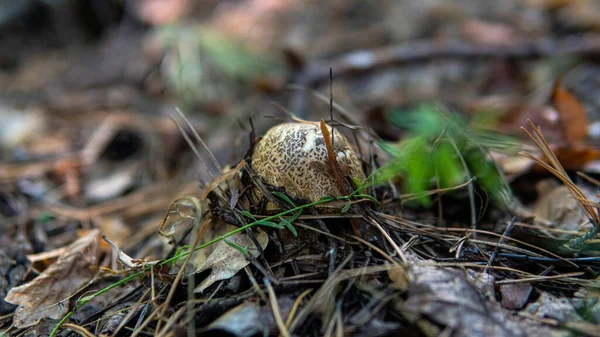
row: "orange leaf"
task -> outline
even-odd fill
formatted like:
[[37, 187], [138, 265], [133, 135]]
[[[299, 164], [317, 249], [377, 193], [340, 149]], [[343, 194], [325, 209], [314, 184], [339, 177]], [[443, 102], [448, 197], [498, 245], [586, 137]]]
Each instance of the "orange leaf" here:
[[580, 143], [586, 138], [588, 131], [588, 120], [585, 107], [570, 93], [559, 85], [561, 84], [557, 81], [555, 83], [553, 95], [553, 103], [559, 114], [561, 122], [561, 130], [564, 138], [567, 143], [572, 145]]
[[[589, 162], [600, 159], [600, 150], [592, 147], [579, 147], [575, 148], [571, 147], [553, 147], [553, 151], [558, 159], [566, 170], [580, 170]], [[538, 164], [533, 167], [533, 171], [539, 172], [540, 171], [544, 171], [544, 168]], [[548, 158], [543, 158], [543, 162], [549, 163]]]
[[558, 148], [554, 151], [556, 155], [559, 160], [567, 170], [577, 170], [581, 169], [587, 163], [600, 158], [600, 152], [598, 149], [591, 147], [577, 147], [575, 148]]

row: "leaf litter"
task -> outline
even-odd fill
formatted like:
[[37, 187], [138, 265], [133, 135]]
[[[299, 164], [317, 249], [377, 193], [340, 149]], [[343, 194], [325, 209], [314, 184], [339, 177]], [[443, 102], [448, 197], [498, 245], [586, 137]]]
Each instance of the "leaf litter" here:
[[[194, 273], [200, 273], [210, 268], [211, 272], [193, 291], [203, 293], [205, 289], [217, 281], [230, 278], [246, 266], [250, 264], [249, 257], [256, 258], [259, 254], [259, 250], [250, 239], [247, 234], [239, 233], [215, 244], [213, 249], [208, 257], [194, 255], [191, 264], [195, 268]], [[268, 235], [260, 229], [256, 237], [261, 249], [265, 249], [268, 244]], [[223, 229], [218, 236], [222, 235], [237, 228], [238, 227], [227, 225], [222, 225]]]
[[70, 310], [69, 301], [72, 296], [79, 291], [91, 280], [97, 272], [100, 249], [99, 245], [100, 235], [100, 230], [91, 230], [91, 231], [64, 249], [59, 258], [32, 281], [23, 285], [11, 289], [6, 296], [5, 301], [19, 306], [15, 312], [14, 323], [17, 328], [25, 328], [35, 325], [45, 318], [60, 319]]

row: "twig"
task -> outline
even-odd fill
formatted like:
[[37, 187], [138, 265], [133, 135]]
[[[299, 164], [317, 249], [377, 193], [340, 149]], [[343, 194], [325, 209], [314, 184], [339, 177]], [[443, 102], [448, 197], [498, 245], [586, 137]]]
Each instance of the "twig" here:
[[550, 276], [538, 276], [529, 278], [517, 279], [510, 279], [498, 281], [495, 282], [496, 285], [523, 283], [543, 282], [544, 281], [555, 280], [573, 277], [580, 276], [584, 275], [584, 272], [574, 272], [570, 273], [563, 274]]
[[[503, 244], [506, 237], [507, 237], [515, 223], [516, 217], [513, 217], [509, 224], [507, 226], [504, 232], [498, 241], [498, 244]], [[496, 247], [493, 252], [488, 262], [488, 266], [492, 265], [498, 253], [500, 247]], [[483, 272], [487, 273], [487, 269]]]
[[295, 300], [291, 310], [286, 320], [285, 326], [289, 329], [289, 328], [297, 310], [299, 306], [301, 301], [309, 294], [314, 290], [311, 288], [306, 290], [298, 296], [296, 300]]
[[398, 254], [399, 257], [402, 261], [404, 265], [408, 265], [408, 260], [402, 251], [395, 242], [389, 235], [382, 227], [379, 223], [372, 218], [368, 217], [369, 222], [378, 228], [378, 229], [386, 239], [392, 246]]
[[70, 329], [82, 336], [85, 337], [94, 337], [94, 334], [91, 333], [86, 329], [78, 325], [70, 323], [65, 323], [63, 326], [68, 329]]
[[415, 41], [369, 50], [362, 50], [351, 52], [334, 59], [309, 63], [298, 77], [298, 82], [303, 85], [313, 86], [327, 79], [330, 67], [335, 69], [339, 77], [354, 72], [362, 72], [381, 67], [436, 58], [523, 58], [536, 58], [549, 56], [579, 54], [588, 55], [600, 55], [600, 35], [594, 34], [581, 36], [571, 36], [559, 39], [545, 38], [518, 42], [508, 46], [495, 46], [464, 42], [444, 42], [427, 40]]
[[282, 318], [280, 309], [275, 292], [268, 278], [265, 278], [264, 283], [266, 288], [269, 295], [269, 299], [274, 316], [281, 335], [284, 337], [291, 337], [287, 327]]

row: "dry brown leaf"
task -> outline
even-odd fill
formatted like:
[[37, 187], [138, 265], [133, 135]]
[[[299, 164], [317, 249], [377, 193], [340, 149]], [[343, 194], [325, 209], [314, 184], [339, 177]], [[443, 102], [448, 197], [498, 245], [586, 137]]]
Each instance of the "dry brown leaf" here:
[[58, 319], [62, 318], [69, 310], [69, 297], [75, 293], [93, 277], [95, 273], [93, 267], [98, 263], [100, 231], [96, 229], [91, 231], [85, 236], [77, 240], [67, 247], [67, 251], [53, 264], [32, 281], [23, 285], [11, 289], [4, 300], [18, 306], [14, 314], [13, 321], [16, 328], [23, 328], [33, 326], [45, 318]]
[[[551, 146], [551, 148], [557, 158], [565, 170], [581, 170], [588, 171], [584, 169], [590, 162], [600, 159], [600, 150], [593, 147], [593, 146], [580, 145], [576, 147], [559, 147]], [[540, 164], [534, 163], [531, 166], [531, 171], [537, 172], [546, 171]], [[542, 153], [536, 153], [534, 156], [546, 163], [550, 162]]]
[[561, 147], [553, 149], [554, 153], [565, 169], [570, 170], [579, 170], [587, 164], [587, 163], [600, 158], [600, 150], [593, 147], [587, 146], [579, 146], [577, 147], [568, 147], [570, 148]]
[[[195, 288], [193, 292], [201, 293], [216, 281], [230, 278], [250, 263], [246, 257], [242, 253], [222, 240], [214, 244], [214, 249], [210, 255], [204, 259], [200, 256], [192, 258], [191, 264], [195, 267], [195, 273], [199, 273], [206, 270], [211, 269], [210, 275]], [[227, 240], [241, 246], [246, 248], [249, 254], [255, 258], [260, 253], [246, 233], [238, 233], [227, 238]], [[258, 232], [255, 236], [262, 249], [265, 249], [268, 244], [268, 235], [263, 231], [258, 228]], [[237, 229], [235, 226], [227, 225], [223, 230], [227, 232]], [[201, 249], [198, 253], [203, 254]]]
[[33, 269], [38, 272], [42, 272], [44, 270], [50, 265], [54, 263], [60, 256], [64, 254], [68, 251], [68, 247], [61, 247], [48, 252], [43, 252], [35, 254], [30, 254], [26, 255], [27, 259], [31, 262]]
[[567, 143], [573, 145], [582, 143], [583, 141], [587, 137], [589, 124], [585, 107], [570, 93], [559, 85], [561, 84], [557, 81], [554, 87], [553, 98], [553, 103], [559, 113], [561, 130], [564, 138]]
[[581, 224], [585, 223], [587, 219], [581, 210], [578, 202], [573, 196], [566, 185], [560, 184], [554, 180], [550, 179], [541, 181], [535, 186], [540, 197], [536, 203], [533, 212], [535, 216], [548, 221], [557, 227], [555, 228], [572, 231], [578, 231]]

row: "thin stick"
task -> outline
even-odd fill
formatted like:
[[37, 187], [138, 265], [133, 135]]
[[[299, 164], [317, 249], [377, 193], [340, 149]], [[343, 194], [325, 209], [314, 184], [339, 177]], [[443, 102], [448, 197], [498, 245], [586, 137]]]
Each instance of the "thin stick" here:
[[78, 325], [70, 323], [65, 323], [63, 326], [68, 329], [70, 329], [82, 336], [85, 337], [94, 337], [95, 335], [90, 332], [86, 329]]
[[296, 300], [295, 300], [291, 310], [286, 320], [286, 321], [285, 325], [288, 330], [289, 328], [301, 301], [309, 294], [314, 290], [311, 288], [306, 290], [298, 296]]
[[392, 246], [398, 254], [404, 265], [408, 265], [408, 260], [402, 251], [394, 241], [389, 235], [382, 227], [379, 223], [372, 218], [368, 217], [369, 222], [376, 226], [386, 239]]
[[334, 124], [333, 111], [333, 95], [332, 86], [333, 80], [332, 69], [330, 66], [329, 71], [329, 79], [330, 99], [329, 109], [330, 114], [331, 124], [331, 139], [332, 147], [334, 147], [334, 127], [333, 122]]
[[280, 309], [275, 292], [268, 278], [265, 278], [264, 283], [269, 295], [269, 299], [274, 316], [281, 335], [284, 337], [291, 337], [287, 327], [282, 318]]
[[203, 146], [211, 160], [213, 164], [218, 170], [221, 175], [222, 173], [222, 168], [221, 166], [212, 153], [208, 147], [202, 139], [198, 134], [193, 126], [183, 113], [181, 111], [178, 107], [176, 110], [190, 129], [191, 130], [193, 135], [198, 142]]
[[548, 276], [541, 276], [519, 279], [510, 279], [498, 281], [495, 282], [496, 285], [510, 284], [525, 283], [542, 282], [551, 280], [555, 280], [573, 277], [581, 276], [585, 274], [585, 272], [573, 272], [571, 273], [567, 273], [558, 275]]

